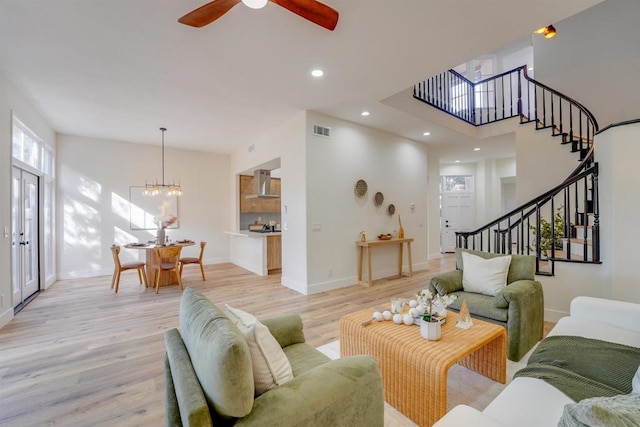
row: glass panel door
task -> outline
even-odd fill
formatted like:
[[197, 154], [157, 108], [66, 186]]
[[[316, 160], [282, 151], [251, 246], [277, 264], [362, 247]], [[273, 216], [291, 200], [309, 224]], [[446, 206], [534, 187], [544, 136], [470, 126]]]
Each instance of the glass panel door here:
[[21, 203], [21, 170], [14, 166], [12, 174], [12, 271], [13, 293], [13, 303], [14, 307], [22, 302], [21, 263], [21, 247], [20, 243], [21, 239], [21, 215], [19, 215]]
[[38, 177], [28, 172], [14, 167], [12, 183], [13, 196], [12, 205], [12, 237], [13, 259], [13, 302], [15, 308], [40, 289], [39, 273], [39, 200]]

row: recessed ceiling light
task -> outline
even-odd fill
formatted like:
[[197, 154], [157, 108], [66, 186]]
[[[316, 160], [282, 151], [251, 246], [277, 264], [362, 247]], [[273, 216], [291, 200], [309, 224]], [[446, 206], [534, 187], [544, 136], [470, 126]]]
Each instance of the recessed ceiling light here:
[[424, 134], [422, 135], [427, 136], [431, 135], [431, 133], [427, 131], [427, 132], [422, 133]]
[[365, 116], [365, 117], [370, 115], [370, 112], [368, 111], [364, 111], [360, 114], [363, 116]]
[[311, 73], [312, 76], [317, 77], [322, 77], [324, 73], [322, 70], [318, 69], [314, 69]]
[[480, 151], [480, 148], [479, 147], [475, 147], [474, 150], [475, 151]]
[[460, 163], [460, 160], [455, 160], [454, 164], [455, 163]]

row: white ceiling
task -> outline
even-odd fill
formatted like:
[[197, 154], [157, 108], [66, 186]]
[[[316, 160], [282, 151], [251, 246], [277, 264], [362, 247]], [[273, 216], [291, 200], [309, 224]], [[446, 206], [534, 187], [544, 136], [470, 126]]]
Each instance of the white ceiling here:
[[[418, 141], [455, 149], [466, 138], [383, 104], [383, 100], [409, 88], [419, 80], [525, 37], [538, 27], [558, 21], [595, 4], [601, 0], [347, 0], [325, 0], [341, 14], [337, 27], [333, 33], [313, 24], [272, 3], [257, 11], [240, 4], [213, 24], [197, 29], [179, 24], [177, 18], [207, 2], [201, 0], [0, 0], [0, 68], [33, 102], [56, 131], [61, 133], [159, 145], [161, 125], [167, 127], [166, 145], [228, 154], [251, 143], [256, 136], [284, 121], [295, 111], [312, 110], [394, 133]], [[320, 67], [326, 73], [320, 80], [310, 76], [310, 70]], [[359, 116], [363, 108], [373, 113], [368, 117]], [[421, 136], [425, 130], [433, 131], [430, 137]]]

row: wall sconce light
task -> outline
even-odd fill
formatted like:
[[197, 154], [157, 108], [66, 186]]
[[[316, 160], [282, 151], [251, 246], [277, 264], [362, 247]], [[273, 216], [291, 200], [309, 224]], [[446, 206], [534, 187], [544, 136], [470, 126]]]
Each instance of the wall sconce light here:
[[538, 29], [538, 30], [534, 31], [535, 34], [544, 34], [544, 37], [548, 39], [556, 36], [556, 30], [554, 26], [553, 25], [549, 25], [544, 27]]

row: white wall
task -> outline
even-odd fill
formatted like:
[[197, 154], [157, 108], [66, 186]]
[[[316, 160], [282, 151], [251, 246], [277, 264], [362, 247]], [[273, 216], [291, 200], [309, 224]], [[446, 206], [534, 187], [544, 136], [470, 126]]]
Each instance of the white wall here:
[[[58, 135], [57, 162], [58, 274], [60, 279], [111, 274], [114, 268], [110, 248], [114, 242], [121, 245], [133, 241], [147, 241], [155, 236], [155, 230], [134, 231], [129, 228], [129, 186], [142, 186], [146, 180], [161, 179], [161, 147], [67, 135]], [[166, 230], [171, 239], [187, 238], [197, 241], [207, 241], [204, 257], [205, 264], [229, 261], [229, 238], [223, 231], [229, 229], [230, 219], [228, 210], [220, 208], [231, 204], [229, 189], [229, 160], [227, 156], [198, 152], [165, 148], [165, 180], [179, 179], [184, 192], [178, 203], [179, 228]], [[122, 260], [144, 259], [144, 250], [122, 250]], [[185, 249], [186, 254], [196, 255], [200, 249], [196, 246]]]
[[[237, 151], [231, 156], [230, 175], [230, 185], [232, 197], [231, 208], [231, 216], [239, 221], [239, 201], [238, 174], [279, 158], [281, 174], [282, 268], [282, 284], [303, 293], [307, 294], [307, 289], [306, 188], [305, 137], [306, 112], [297, 112], [287, 121], [267, 132], [257, 141], [247, 141], [246, 146], [253, 144], [254, 150], [250, 152], [247, 148]], [[240, 222], [235, 222], [232, 226], [235, 230]]]
[[[13, 318], [11, 259], [11, 172], [12, 163], [11, 146], [12, 142], [11, 131], [12, 112], [40, 137], [44, 142], [53, 147], [56, 146], [55, 133], [38, 111], [30, 102], [9, 80], [4, 74], [0, 71], [0, 184], [0, 225], [0, 328]], [[6, 238], [3, 232], [5, 227], [9, 230], [9, 234]]]
[[[370, 128], [311, 112], [307, 115], [307, 151], [306, 155], [307, 171], [307, 185], [308, 287], [310, 293], [352, 284], [357, 282], [357, 250], [355, 245], [361, 231], [365, 231], [369, 240], [375, 239], [378, 234], [395, 232], [399, 229], [398, 214], [402, 220], [405, 236], [415, 238], [412, 248], [414, 268], [424, 268], [428, 257], [427, 222], [428, 170], [426, 145]], [[397, 274], [397, 247], [380, 247], [372, 251], [373, 279]], [[314, 124], [330, 127], [332, 131], [332, 138], [313, 136], [311, 131]], [[368, 191], [365, 197], [359, 198], [353, 193], [357, 179], [364, 179], [368, 185]], [[384, 194], [384, 204], [378, 208], [373, 203], [373, 197], [378, 190]], [[389, 216], [386, 210], [389, 204], [395, 204], [397, 214]], [[314, 232], [313, 225], [319, 226], [320, 230]], [[404, 264], [408, 264], [405, 255]]]
[[638, 0], [607, 0], [574, 16], [554, 24], [557, 30], [557, 37], [548, 40], [541, 37], [534, 37], [536, 78], [541, 82], [577, 100], [593, 113], [602, 129], [609, 124], [637, 118], [640, 95], [640, 87], [637, 83], [637, 77], [640, 72], [640, 56], [638, 52], [640, 5]]
[[562, 145], [560, 137], [551, 137], [551, 129], [535, 130], [534, 123], [519, 125], [516, 129], [516, 151], [517, 167], [516, 188], [518, 205], [529, 201], [563, 182], [579, 164], [579, 154], [571, 152], [570, 145]]
[[440, 171], [439, 158], [429, 152], [427, 161], [428, 183], [428, 220], [428, 259], [436, 259], [441, 257], [440, 228], [440, 197], [439, 193]]
[[598, 160], [601, 164], [599, 178], [600, 210], [602, 243], [601, 254], [606, 277], [604, 297], [640, 303], [640, 279], [637, 266], [638, 242], [640, 242], [640, 229], [637, 224], [640, 210], [640, 198], [638, 197], [637, 160], [640, 155], [640, 123], [612, 128], [597, 137], [597, 152]]

